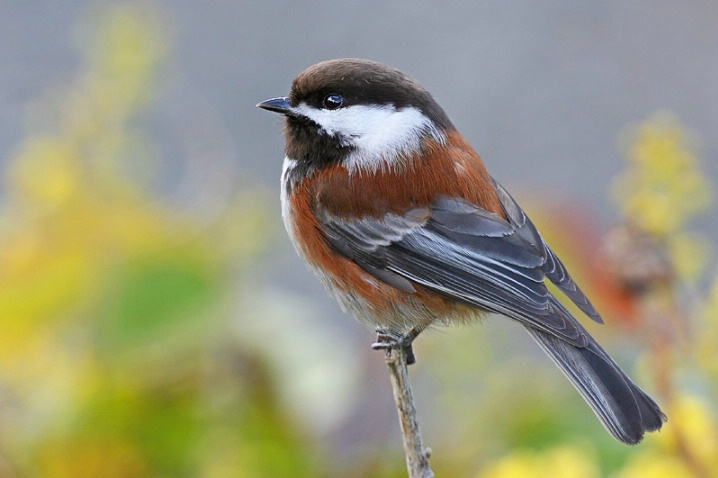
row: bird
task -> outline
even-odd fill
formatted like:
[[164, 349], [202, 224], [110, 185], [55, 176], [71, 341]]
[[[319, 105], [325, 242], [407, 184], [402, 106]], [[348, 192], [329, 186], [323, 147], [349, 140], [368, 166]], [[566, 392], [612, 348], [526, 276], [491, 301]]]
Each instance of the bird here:
[[518, 322], [564, 373], [611, 435], [625, 444], [638, 444], [647, 432], [659, 430], [667, 419], [657, 404], [631, 380], [559, 300], [546, 287], [550, 281], [589, 318], [603, 324], [602, 318], [515, 199], [489, 174], [481, 158], [451, 122], [446, 112], [420, 83], [392, 66], [364, 59], [349, 58], [324, 61], [308, 67], [294, 79], [288, 96], [267, 99], [256, 106], [284, 116], [285, 155], [281, 176], [281, 202], [283, 222], [295, 249], [343, 309], [379, 332], [375, 348], [404, 347], [410, 364], [415, 360], [411, 345], [421, 332], [434, 326], [471, 323], [491, 312]]

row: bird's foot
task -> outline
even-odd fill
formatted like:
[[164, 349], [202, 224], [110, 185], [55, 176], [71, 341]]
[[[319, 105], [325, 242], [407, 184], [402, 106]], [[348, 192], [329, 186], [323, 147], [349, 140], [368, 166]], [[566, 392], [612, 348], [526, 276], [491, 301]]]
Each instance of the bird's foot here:
[[415, 328], [404, 334], [394, 332], [382, 327], [376, 327], [377, 341], [371, 345], [373, 350], [385, 350], [388, 356], [392, 349], [404, 348], [406, 359], [406, 364], [409, 365], [416, 363], [416, 357], [413, 351], [412, 343], [417, 336], [421, 333], [421, 329]]

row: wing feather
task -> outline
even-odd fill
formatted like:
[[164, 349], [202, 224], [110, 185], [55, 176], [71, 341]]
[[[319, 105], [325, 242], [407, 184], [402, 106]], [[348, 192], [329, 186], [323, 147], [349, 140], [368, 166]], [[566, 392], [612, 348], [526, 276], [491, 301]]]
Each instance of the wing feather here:
[[493, 180], [497, 193], [504, 209], [511, 222], [520, 228], [527, 225], [524, 229], [531, 236], [525, 236], [526, 240], [536, 240], [544, 260], [542, 269], [551, 282], [555, 285], [590, 318], [599, 324], [604, 322], [587, 297], [573, 280], [563, 264], [546, 243], [530, 220], [506, 190], [497, 182]]
[[[569, 312], [549, 292], [544, 283], [546, 277], [562, 277], [557, 285], [564, 287], [578, 299], [584, 298], [554, 254], [549, 250], [531, 222], [504, 190], [500, 195], [509, 221], [458, 198], [439, 197], [430, 207], [414, 209], [403, 215], [388, 214], [381, 218], [368, 217], [351, 220], [335, 216], [325, 210], [320, 210], [318, 215], [324, 235], [337, 252], [355, 262], [374, 277], [402, 290], [409, 291], [413, 282], [459, 302], [485, 310], [502, 313], [528, 326], [540, 329], [578, 346], [585, 346], [586, 338]], [[584, 310], [588, 299], [577, 304]]]
[[460, 199], [441, 197], [427, 208], [417, 208], [403, 215], [389, 214], [382, 218], [366, 217], [349, 220], [335, 216], [324, 210], [318, 211], [321, 230], [334, 250], [353, 261], [374, 277], [398, 289], [412, 293], [418, 285], [458, 302], [481, 309], [503, 314], [520, 322], [575, 386], [611, 434], [625, 443], [634, 444], [642, 439], [644, 432], [659, 429], [666, 418], [657, 405], [625, 375], [610, 357], [547, 289], [544, 282], [548, 278], [592, 320], [603, 322], [597, 312], [520, 207], [498, 183], [494, 183], [507, 220]]

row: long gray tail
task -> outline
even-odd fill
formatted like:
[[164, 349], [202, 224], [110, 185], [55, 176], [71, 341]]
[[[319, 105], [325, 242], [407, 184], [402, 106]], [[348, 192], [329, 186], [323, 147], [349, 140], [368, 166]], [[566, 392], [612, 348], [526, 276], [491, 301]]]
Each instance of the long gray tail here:
[[666, 417], [654, 401], [625, 375], [619, 367], [610, 357], [587, 333], [589, 344], [585, 347], [576, 347], [554, 336], [533, 328], [525, 327], [531, 336], [560, 368], [580, 393], [609, 432], [617, 439], [628, 444], [636, 444], [641, 441], [646, 431], [654, 431], [660, 429]]

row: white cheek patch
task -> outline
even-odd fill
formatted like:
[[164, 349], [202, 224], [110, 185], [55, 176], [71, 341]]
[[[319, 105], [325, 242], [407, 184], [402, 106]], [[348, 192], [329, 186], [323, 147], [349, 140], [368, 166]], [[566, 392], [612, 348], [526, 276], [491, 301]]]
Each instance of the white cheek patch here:
[[386, 168], [391, 169], [405, 164], [407, 158], [420, 149], [422, 138], [429, 137], [443, 144], [446, 138], [421, 111], [412, 107], [397, 109], [392, 106], [366, 105], [357, 105], [335, 110], [316, 109], [301, 103], [296, 109], [298, 113], [307, 117], [319, 125], [327, 135], [337, 135], [346, 146], [351, 146], [355, 149], [346, 159], [345, 165], [350, 172], [375, 172]]

